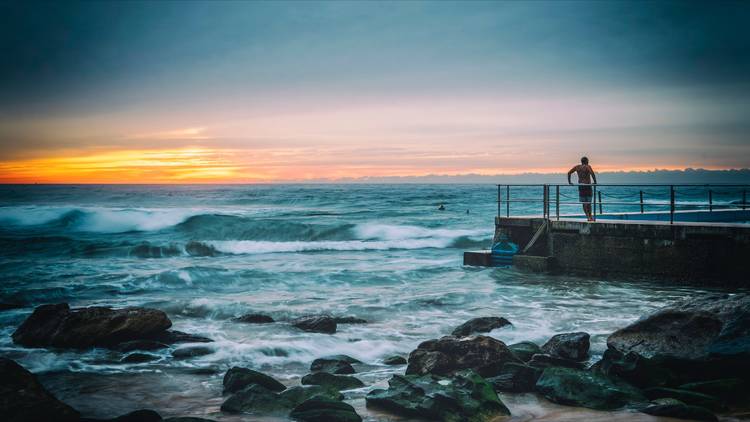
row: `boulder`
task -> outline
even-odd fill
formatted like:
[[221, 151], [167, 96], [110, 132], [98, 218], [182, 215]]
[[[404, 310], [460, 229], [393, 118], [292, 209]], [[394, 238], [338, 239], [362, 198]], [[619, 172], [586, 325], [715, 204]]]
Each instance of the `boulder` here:
[[72, 309], [65, 303], [53, 305], [43, 305], [36, 308], [33, 312], [12, 335], [14, 343], [29, 347], [55, 347], [83, 349], [93, 347], [113, 347], [120, 343], [135, 340], [145, 339], [166, 331], [172, 323], [164, 312], [154, 309], [135, 307], [116, 309], [105, 307], [93, 307]]
[[273, 323], [274, 319], [268, 315], [260, 314], [247, 314], [233, 319], [233, 321], [243, 323], [258, 324]]
[[164, 419], [164, 422], [216, 422], [213, 420], [196, 417], [172, 417], [174, 418], [170, 418]]
[[422, 375], [427, 374], [448, 375], [460, 370], [471, 369], [485, 377], [491, 377], [499, 374], [504, 364], [508, 362], [521, 362], [503, 342], [487, 336], [481, 336], [462, 338], [447, 336], [440, 339], [429, 340], [420, 344], [417, 349], [410, 353], [406, 370], [407, 375], [413, 374]]
[[507, 346], [513, 353], [516, 356], [523, 362], [527, 362], [531, 359], [533, 355], [542, 353], [541, 348], [536, 344], [532, 342], [522, 342], [513, 344]]
[[673, 388], [657, 387], [644, 389], [644, 394], [651, 400], [667, 398], [672, 398], [689, 405], [693, 405], [703, 407], [715, 411], [723, 410], [723, 406], [716, 397], [709, 395], [692, 391]]
[[150, 339], [151, 340], [168, 344], [187, 343], [206, 343], [213, 342], [213, 340], [203, 336], [186, 333], [175, 330], [168, 330], [161, 333], [151, 336]]
[[395, 356], [390, 356], [384, 359], [383, 362], [386, 365], [396, 366], [397, 365], [403, 365], [407, 364], [407, 360], [403, 357], [398, 355], [393, 355]]
[[156, 350], [170, 347], [168, 344], [157, 341], [151, 340], [134, 340], [130, 341], [121, 343], [116, 346], [116, 350], [123, 352], [128, 352], [136, 350]]
[[553, 356], [546, 354], [535, 354], [527, 363], [527, 365], [541, 369], [551, 367], [563, 367], [575, 369], [582, 369], [586, 366], [583, 363], [558, 357]]
[[343, 361], [350, 364], [359, 364], [363, 363], [359, 360], [350, 356], [342, 354], [337, 354], [339, 355], [331, 355], [323, 357], [322, 359], [334, 360]]
[[338, 317], [333, 317], [334, 321], [338, 324], [364, 324], [368, 323], [368, 321], [364, 319], [356, 317], [350, 316], [342, 316]]
[[465, 337], [477, 333], [484, 333], [489, 332], [495, 329], [510, 325], [512, 325], [507, 319], [500, 317], [480, 317], [471, 319], [457, 327], [452, 331], [451, 335], [457, 337]]
[[187, 359], [206, 355], [214, 353], [214, 349], [209, 347], [201, 346], [190, 346], [188, 347], [182, 347], [172, 351], [173, 358], [178, 359]]
[[352, 374], [356, 372], [352, 365], [346, 361], [337, 359], [320, 358], [315, 360], [311, 363], [310, 370], [313, 372], [327, 372], [333, 374]]
[[688, 383], [680, 385], [678, 389], [702, 393], [719, 398], [726, 403], [736, 403], [738, 404], [750, 402], [750, 391], [748, 382], [738, 378], [728, 378], [726, 379], [721, 379], [708, 381]]
[[333, 317], [326, 315], [320, 315], [318, 316], [307, 316], [295, 319], [290, 323], [294, 326], [304, 331], [311, 332], [331, 334], [335, 333], [337, 328], [337, 324]]
[[698, 406], [692, 406], [681, 403], [676, 403], [674, 404], [656, 404], [650, 405], [640, 410], [642, 412], [654, 416], [674, 418], [686, 420], [711, 421], [718, 421], [717, 417], [709, 410]]
[[354, 408], [350, 405], [341, 401], [335, 400], [325, 397], [316, 396], [303, 402], [294, 408], [289, 416], [293, 419], [306, 422], [361, 422], [362, 418], [357, 414]]
[[340, 401], [343, 397], [339, 392], [333, 391], [319, 386], [299, 387], [292, 387], [280, 393], [274, 392], [258, 384], [252, 384], [229, 397], [221, 406], [221, 410], [230, 413], [275, 413], [288, 412], [292, 409], [306, 400], [316, 396], [323, 396]]
[[536, 390], [550, 401], [564, 405], [583, 407], [600, 410], [609, 410], [621, 408], [626, 406], [647, 403], [648, 399], [638, 389], [623, 381], [596, 372], [579, 370], [569, 368], [553, 367], [545, 369], [536, 384]]
[[510, 415], [510, 411], [500, 400], [491, 385], [480, 376], [472, 371], [464, 371], [447, 378], [431, 375], [418, 376], [414, 375], [394, 375], [389, 381], [389, 389], [375, 389], [366, 395], [366, 406], [382, 409], [404, 417], [443, 421], [483, 422], [492, 420], [500, 416]]
[[500, 374], [496, 376], [487, 379], [493, 386], [496, 391], [520, 393], [527, 392], [534, 392], [537, 380], [541, 375], [542, 369], [536, 368], [519, 363], [509, 362], [504, 365]]
[[591, 368], [604, 374], [620, 378], [637, 387], [642, 388], [672, 385], [677, 383], [677, 376], [671, 371], [663, 366], [659, 358], [650, 359], [642, 356], [634, 352], [629, 352], [624, 354], [614, 349], [607, 349], [600, 360]]
[[60, 422], [75, 421], [79, 420], [79, 413], [74, 409], [58, 400], [44, 388], [33, 374], [12, 360], [0, 357], [0, 412], [4, 421], [15, 422], [60, 421]]
[[360, 380], [354, 377], [342, 375], [336, 375], [325, 372], [317, 372], [303, 376], [301, 380], [301, 384], [306, 385], [319, 385], [323, 387], [338, 390], [349, 390], [364, 387], [364, 383]]
[[541, 347], [543, 353], [548, 354], [552, 356], [575, 361], [582, 361], [587, 359], [590, 345], [590, 337], [588, 333], [582, 332], [569, 333], [559, 334], [554, 336]]
[[148, 409], [141, 409], [110, 419], [100, 420], [98, 421], [105, 422], [161, 422], [162, 418], [158, 413], [152, 410]]
[[159, 359], [159, 356], [145, 353], [140, 353], [136, 352], [128, 355], [124, 357], [119, 361], [122, 363], [142, 363], [154, 361]]
[[283, 391], [287, 388], [278, 381], [267, 375], [257, 371], [241, 367], [233, 367], [227, 371], [223, 379], [223, 393], [233, 393], [243, 389], [253, 384], [259, 385], [272, 392], [278, 392]]

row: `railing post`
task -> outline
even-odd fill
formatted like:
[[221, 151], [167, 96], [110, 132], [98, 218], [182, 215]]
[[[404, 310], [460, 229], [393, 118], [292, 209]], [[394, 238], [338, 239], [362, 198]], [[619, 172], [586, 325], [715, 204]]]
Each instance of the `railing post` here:
[[545, 184], [544, 186], [543, 184], [543, 218], [547, 219], [548, 213], [548, 190], [549, 186]]
[[592, 193], [592, 200], [591, 198], [592, 203], [590, 204], [592, 211], [592, 220], [596, 222], [596, 196], [597, 192], [596, 185], [591, 185], [593, 190]]
[[510, 185], [506, 185], [506, 217], [509, 217], [510, 199]]
[[640, 193], [640, 211], [642, 215], [644, 212], [644, 205], [643, 196], [643, 192], [642, 190], [638, 193]]
[[670, 185], [670, 224], [673, 224], [674, 220], [675, 204], [675, 196], [674, 185]]
[[599, 213], [600, 215], [603, 214], [602, 202], [601, 191], [598, 191], [597, 194], [598, 194], [599, 208]]
[[559, 222], [560, 216], [560, 186], [558, 185], [556, 185], [556, 218]]
[[747, 199], [746, 194], [746, 189], [743, 189], [742, 200], [742, 209], [745, 210], [746, 208]]
[[709, 200], [709, 212], [712, 212], [713, 207], [712, 202], [713, 204], [712, 197], [712, 190], [710, 189], [708, 190]]
[[501, 185], [498, 185], [497, 188], [497, 199], [498, 203], [497, 208], [497, 216], [499, 217], [501, 216], [502, 196], [502, 192]]

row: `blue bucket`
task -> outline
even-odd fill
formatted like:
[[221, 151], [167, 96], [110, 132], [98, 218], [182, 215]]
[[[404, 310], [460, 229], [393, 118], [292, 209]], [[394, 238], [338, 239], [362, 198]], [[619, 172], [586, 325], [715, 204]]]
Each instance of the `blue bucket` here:
[[512, 265], [513, 257], [518, 251], [519, 247], [514, 243], [510, 242], [506, 235], [502, 235], [499, 241], [492, 246], [491, 251], [491, 264], [495, 267], [507, 267]]

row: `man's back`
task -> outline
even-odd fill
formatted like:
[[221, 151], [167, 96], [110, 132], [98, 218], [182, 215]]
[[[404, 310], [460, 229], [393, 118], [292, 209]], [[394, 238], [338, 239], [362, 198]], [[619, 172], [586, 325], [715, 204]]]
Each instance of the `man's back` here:
[[580, 164], [576, 166], [575, 165], [574, 169], [577, 174], [578, 178], [578, 183], [583, 184], [591, 184], [591, 175], [593, 174], [593, 170], [590, 165], [586, 164]]

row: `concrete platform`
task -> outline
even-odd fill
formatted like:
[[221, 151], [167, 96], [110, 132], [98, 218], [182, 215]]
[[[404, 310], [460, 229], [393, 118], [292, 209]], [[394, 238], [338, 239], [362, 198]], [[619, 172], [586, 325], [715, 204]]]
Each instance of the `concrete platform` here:
[[481, 251], [468, 251], [464, 252], [463, 261], [463, 265], [474, 266], [492, 266], [491, 257], [491, 251], [487, 250]]

